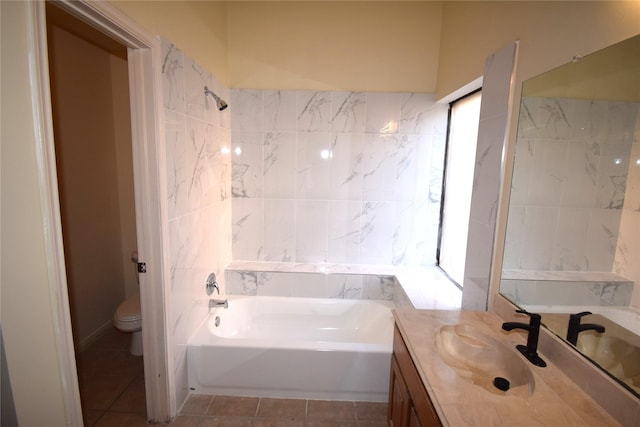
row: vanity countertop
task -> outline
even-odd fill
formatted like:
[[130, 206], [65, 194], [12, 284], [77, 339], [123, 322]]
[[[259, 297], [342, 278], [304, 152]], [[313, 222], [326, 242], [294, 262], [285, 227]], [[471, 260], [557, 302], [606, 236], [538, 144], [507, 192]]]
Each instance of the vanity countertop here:
[[502, 319], [493, 313], [486, 312], [396, 309], [393, 315], [424, 385], [443, 425], [452, 427], [467, 426], [619, 426], [617, 422], [555, 366], [547, 361], [548, 366], [543, 369], [529, 364], [535, 380], [535, 389], [532, 395], [527, 397], [494, 394], [460, 377], [455, 370], [442, 360], [436, 347], [436, 333], [443, 325], [469, 324], [491, 333], [507, 344], [513, 345], [516, 353], [515, 344], [524, 344], [526, 339], [524, 332], [506, 332], [501, 329]]

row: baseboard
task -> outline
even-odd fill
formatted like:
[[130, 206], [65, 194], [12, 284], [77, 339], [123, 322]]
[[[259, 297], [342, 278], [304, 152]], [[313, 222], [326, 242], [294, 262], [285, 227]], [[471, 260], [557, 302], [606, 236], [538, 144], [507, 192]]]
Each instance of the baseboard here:
[[85, 350], [106, 333], [114, 327], [112, 321], [110, 320], [95, 330], [89, 335], [80, 341], [76, 348], [76, 352], [81, 352]]

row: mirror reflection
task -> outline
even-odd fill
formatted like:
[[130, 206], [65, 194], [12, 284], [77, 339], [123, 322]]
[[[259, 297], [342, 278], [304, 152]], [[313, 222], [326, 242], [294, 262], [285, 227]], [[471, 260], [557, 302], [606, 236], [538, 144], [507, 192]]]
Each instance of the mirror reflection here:
[[619, 43], [524, 82], [522, 90], [500, 291], [505, 297], [526, 310], [543, 314], [543, 323], [640, 397], [640, 289], [633, 289], [640, 280], [640, 35]]

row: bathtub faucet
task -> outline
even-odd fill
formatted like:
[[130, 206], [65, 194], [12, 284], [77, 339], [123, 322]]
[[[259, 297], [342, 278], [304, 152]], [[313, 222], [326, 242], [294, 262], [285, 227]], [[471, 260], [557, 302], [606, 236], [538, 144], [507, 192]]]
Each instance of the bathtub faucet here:
[[228, 300], [224, 300], [210, 299], [209, 302], [209, 308], [220, 307], [228, 308]]

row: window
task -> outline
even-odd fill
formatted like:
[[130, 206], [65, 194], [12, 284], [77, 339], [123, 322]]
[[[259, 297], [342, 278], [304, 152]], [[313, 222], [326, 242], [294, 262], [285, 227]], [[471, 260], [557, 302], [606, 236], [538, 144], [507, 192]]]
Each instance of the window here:
[[481, 92], [477, 91], [450, 103], [449, 124], [445, 154], [445, 161], [438, 247], [437, 252], [437, 264], [458, 286], [462, 286], [464, 275], [466, 252], [467, 237], [478, 131], [481, 97]]

